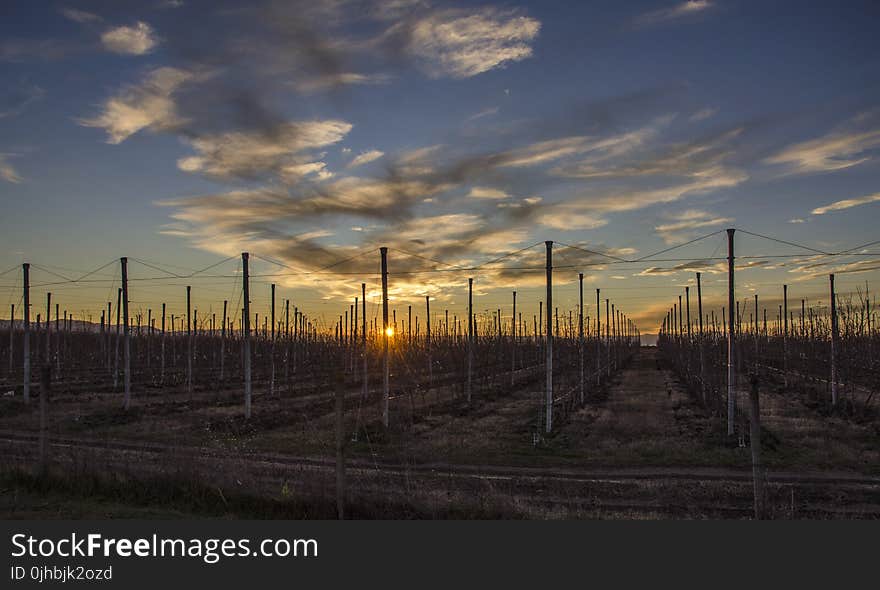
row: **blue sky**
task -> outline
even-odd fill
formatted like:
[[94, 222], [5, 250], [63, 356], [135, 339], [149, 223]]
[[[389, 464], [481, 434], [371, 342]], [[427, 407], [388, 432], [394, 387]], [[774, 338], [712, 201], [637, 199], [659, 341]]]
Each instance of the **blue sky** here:
[[[420, 272], [438, 266], [426, 258], [467, 268], [548, 239], [631, 260], [731, 226], [832, 252], [873, 241], [880, 202], [880, 48], [875, 31], [879, 8], [873, 2], [434, 2], [414, 0], [335, 0], [331, 2], [83, 2], [7, 2], [0, 26], [0, 192], [4, 208], [0, 272], [28, 260], [35, 264], [36, 291], [52, 290], [76, 312], [95, 312], [114, 289], [112, 265], [88, 282], [54, 285], [49, 269], [71, 278], [125, 254], [184, 275], [246, 250], [257, 253], [255, 303], [264, 306], [268, 282], [312, 313], [334, 317], [360, 290], [361, 279], [374, 286], [377, 253], [333, 268], [347, 274], [306, 274], [385, 244], [391, 252], [392, 282], [395, 305], [436, 298], [435, 310], [464, 308], [468, 275], [476, 276], [479, 310], [507, 305], [515, 288], [528, 318], [540, 297], [541, 273], [526, 270], [544, 263], [540, 246], [472, 272]], [[724, 295], [723, 236], [673, 251], [677, 261], [600, 264], [613, 260], [557, 245], [557, 300], [562, 311], [574, 306], [576, 270], [584, 270], [589, 290], [600, 287], [650, 331], [697, 269], [706, 273], [707, 300], [720, 305]], [[739, 274], [740, 299], [757, 292], [772, 302], [786, 281], [794, 298], [821, 301], [828, 272], [838, 272], [841, 288], [851, 290], [877, 277], [870, 247], [853, 257], [811, 258], [808, 251], [740, 233], [739, 249], [745, 256], [793, 255], [789, 258], [750, 258]], [[235, 259], [212, 271], [218, 278], [143, 281], [133, 295], [136, 308], [157, 308], [164, 299], [180, 307], [183, 284], [191, 282], [204, 310], [235, 294]], [[0, 288], [11, 304], [19, 298], [16, 272], [0, 277]], [[157, 270], [135, 265], [136, 277], [162, 276]]]

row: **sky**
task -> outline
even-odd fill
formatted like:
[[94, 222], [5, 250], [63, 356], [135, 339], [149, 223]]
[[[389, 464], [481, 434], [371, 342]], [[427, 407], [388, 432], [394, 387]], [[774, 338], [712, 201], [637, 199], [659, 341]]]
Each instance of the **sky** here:
[[827, 304], [829, 272], [837, 273], [838, 292], [872, 289], [880, 267], [873, 247], [880, 210], [880, 44], [876, 36], [877, 2], [739, 2], [719, 0], [628, 2], [443, 2], [411, 0], [204, 2], [182, 0], [5, 2], [0, 27], [0, 272], [0, 305], [21, 304], [21, 262], [32, 263], [33, 301], [42, 301], [47, 291], [72, 312], [97, 316], [119, 287], [119, 256], [129, 256], [133, 309], [183, 309], [185, 285], [192, 284], [196, 306], [215, 314], [226, 299], [240, 304], [240, 252], [250, 251], [254, 308], [266, 310], [270, 283], [278, 283], [278, 296], [330, 325], [367, 283], [371, 318], [379, 301], [379, 246], [388, 246], [392, 307], [421, 306], [430, 296], [434, 313], [464, 314], [468, 276], [475, 279], [475, 311], [502, 309], [508, 318], [514, 289], [527, 324], [543, 296], [546, 239], [554, 241], [554, 302], [563, 317], [577, 305], [578, 273], [583, 271], [587, 315], [593, 310], [597, 287], [649, 333], [701, 270], [706, 308], [726, 304], [726, 227], [737, 227], [737, 299], [750, 299], [757, 292], [774, 310], [785, 282], [793, 299]]

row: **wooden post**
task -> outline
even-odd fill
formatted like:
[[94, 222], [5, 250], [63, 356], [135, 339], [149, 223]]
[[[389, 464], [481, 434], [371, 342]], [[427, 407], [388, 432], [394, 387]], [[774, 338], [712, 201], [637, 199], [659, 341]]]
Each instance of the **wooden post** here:
[[23, 299], [24, 313], [23, 358], [23, 398], [25, 403], [29, 403], [30, 397], [31, 364], [30, 353], [30, 304], [29, 263], [22, 264], [23, 274]]
[[353, 373], [356, 368], [355, 363], [355, 359], [357, 347], [357, 335], [358, 329], [357, 325], [358, 313], [358, 297], [354, 297], [354, 303], [349, 306], [350, 317], [351, 321], [349, 335], [349, 352], [347, 355], [347, 360], [350, 369]]
[[517, 336], [516, 315], [516, 291], [512, 291], [513, 303], [511, 325], [511, 387], [513, 387], [515, 379], [514, 376], [516, 361]]
[[383, 398], [382, 421], [384, 428], [389, 426], [390, 380], [389, 346], [388, 285], [387, 256], [388, 247], [380, 247], [383, 309], [383, 366], [384, 370], [383, 387]]
[[116, 323], [115, 351], [114, 354], [114, 379], [113, 383], [114, 391], [118, 389], [119, 364], [120, 350], [120, 346], [121, 314], [122, 289], [120, 286], [117, 290]]
[[270, 396], [274, 396], [275, 390], [275, 345], [276, 335], [275, 322], [276, 300], [275, 294], [276, 292], [276, 283], [271, 283], [271, 322], [270, 363], [271, 368], [270, 379]]
[[368, 392], [368, 361], [367, 338], [366, 321], [367, 323], [366, 308], [366, 300], [365, 283], [362, 283], [361, 288], [362, 289], [361, 302], [362, 309], [361, 310], [361, 332], [362, 366], [362, 401], [365, 400]]
[[787, 285], [783, 285], [783, 307], [784, 309], [783, 314], [784, 318], [783, 341], [783, 374], [784, 386], [788, 387], [789, 383], [788, 380], [788, 365], [787, 361], [788, 351], [787, 349], [788, 345], [788, 332], [789, 328], [788, 317], [788, 311], [787, 298], [788, 292]]
[[284, 380], [288, 394], [291, 394], [290, 367], [290, 358], [291, 338], [289, 316], [290, 300], [286, 298], [285, 302], [284, 347]]
[[579, 381], [580, 395], [580, 404], [583, 405], [585, 398], [585, 376], [584, 353], [584, 332], [583, 289], [583, 273], [579, 273], [579, 284], [578, 327], [578, 345], [579, 361], [580, 377]]
[[[61, 334], [59, 312], [60, 306], [56, 301], [55, 308], [55, 331], [56, 335], [55, 342], [55, 355], [56, 373], [58, 377], [60, 377], [61, 371], [61, 343], [62, 339]], [[109, 307], [108, 305], [107, 326], [106, 344], [107, 362], [107, 368], [109, 369], [109, 317]]]
[[298, 366], [300, 344], [300, 340], [302, 336], [302, 313], [298, 311], [298, 306], [294, 306], [293, 339], [293, 357], [292, 361], [293, 377], [291, 381], [291, 392], [295, 388]]
[[166, 328], [165, 324], [166, 320], [166, 303], [162, 302], [161, 327], [160, 357], [160, 383], [164, 384], [165, 372], [165, 358], [166, 336]]
[[692, 333], [690, 309], [689, 286], [685, 286], [685, 315], [684, 319], [687, 325], [687, 345], [685, 348], [686, 355], [685, 362], [685, 370], [689, 385], [691, 381], [691, 374], [690, 367], [692, 347]]
[[755, 519], [763, 519], [765, 515], [764, 473], [761, 456], [761, 434], [759, 392], [759, 382], [756, 374], [751, 377], [750, 402], [750, 441], [753, 476], [754, 504]]
[[48, 367], [50, 365], [51, 355], [51, 292], [47, 292], [46, 320], [45, 331], [45, 355], [43, 361]]
[[734, 274], [734, 235], [735, 229], [727, 229], [728, 241], [728, 311], [727, 346], [727, 434], [731, 437], [734, 433], [734, 423], [736, 403], [734, 361], [734, 317], [735, 297]]
[[547, 303], [546, 344], [546, 404], [545, 427], [546, 433], [550, 433], [552, 429], [553, 393], [553, 381], [552, 377], [553, 367], [553, 325], [551, 320], [550, 311], [553, 307], [552, 294], [552, 251], [553, 241], [545, 241], [546, 251], [546, 299]]
[[624, 337], [623, 327], [624, 325], [624, 314], [619, 308], [615, 309], [615, 304], [611, 304], [611, 313], [613, 335], [614, 351], [614, 364], [616, 368], [619, 368], [621, 363], [621, 357], [623, 353]]
[[252, 392], [251, 373], [250, 311], [249, 290], [249, 272], [248, 267], [249, 253], [243, 251], [242, 259], [243, 303], [244, 307], [242, 316], [243, 332], [242, 336], [244, 363], [245, 397], [245, 418], [249, 419], [251, 415]]
[[601, 383], [601, 334], [601, 308], [600, 289], [596, 288], [596, 308], [597, 312], [596, 315], [596, 383], [598, 387]]
[[470, 404], [472, 397], [472, 376], [473, 354], [473, 343], [474, 339], [473, 330], [473, 300], [472, 296], [473, 278], [468, 278], [468, 329], [467, 333], [468, 341], [467, 374], [467, 403]]
[[[103, 334], [103, 345], [105, 356], [104, 361], [106, 370], [110, 370], [111, 366], [111, 340], [110, 336], [111, 316], [111, 302], [107, 302], [107, 307], [106, 312], [101, 312], [105, 319], [105, 330]], [[59, 304], [56, 302], [56, 352], [55, 356], [56, 360], [56, 372], [60, 378], [60, 347], [61, 335], [59, 329]]]
[[9, 331], [9, 352], [8, 350], [9, 371], [10, 377], [14, 372], [14, 336], [15, 314], [15, 305], [11, 304]]
[[703, 329], [702, 295], [701, 290], [701, 272], [696, 272], [698, 306], [699, 326], [699, 351], [700, 373], [700, 389], [701, 399], [705, 405], [706, 400], [705, 385], [705, 371], [704, 352]]
[[219, 378], [221, 383], [225, 381], [225, 344], [226, 340], [227, 308], [228, 301], [224, 299], [223, 304], [220, 350], [220, 369]]
[[605, 328], [606, 356], [606, 374], [610, 377], [612, 368], [611, 361], [611, 340], [610, 305], [610, 301], [607, 297], [605, 300], [606, 305], [605, 316], [606, 317]]
[[755, 356], [754, 370], [757, 375], [758, 372], [758, 368], [760, 356], [759, 355], [759, 324], [758, 313], [759, 309], [758, 302], [758, 295], [757, 292], [754, 296], [755, 309], [754, 316], [754, 334]]
[[153, 329], [152, 313], [152, 309], [148, 307], [147, 331], [147, 335], [146, 339], [147, 343], [146, 350], [146, 367], [149, 369], [151, 366], [151, 348]]
[[687, 323], [687, 330], [688, 346], [690, 347], [692, 336], [691, 318], [690, 311], [689, 286], [685, 286], [685, 296], [686, 314], [685, 319]]
[[832, 405], [836, 406], [838, 402], [838, 388], [837, 365], [838, 327], [838, 322], [836, 304], [836, 296], [834, 282], [834, 273], [830, 274], [830, 293], [831, 333], [830, 355], [831, 367], [831, 383]]
[[426, 343], [427, 351], [428, 373], [429, 378], [428, 383], [429, 388], [433, 386], [433, 374], [432, 351], [431, 324], [430, 303], [430, 295], [425, 295], [426, 307]]
[[187, 366], [186, 385], [189, 398], [192, 399], [193, 391], [193, 385], [192, 380], [193, 374], [193, 340], [191, 298], [191, 286], [186, 286], [186, 299], [187, 313], [186, 317], [187, 325]]
[[674, 303], [671, 311], [672, 315], [672, 333], [677, 345], [680, 334], [678, 330], [679, 325], [678, 318], [678, 309], [677, 304]]
[[123, 326], [123, 358], [124, 400], [124, 409], [128, 410], [130, 406], [131, 382], [131, 360], [130, 337], [129, 314], [128, 280], [127, 267], [127, 256], [120, 259], [121, 264], [122, 286], [122, 304]]

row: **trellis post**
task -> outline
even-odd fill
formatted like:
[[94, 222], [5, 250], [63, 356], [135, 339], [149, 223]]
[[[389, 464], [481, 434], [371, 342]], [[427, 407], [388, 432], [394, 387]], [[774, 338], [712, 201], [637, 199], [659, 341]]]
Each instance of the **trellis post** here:
[[546, 405], [545, 428], [546, 433], [550, 433], [552, 429], [553, 387], [553, 381], [552, 377], [553, 367], [553, 326], [550, 311], [553, 307], [552, 296], [552, 251], [553, 241], [545, 241], [546, 251], [546, 299], [547, 303], [546, 326]]
[[129, 319], [127, 257], [120, 258], [121, 265], [122, 285], [122, 300], [123, 328], [124, 342], [123, 346], [124, 386], [124, 408], [128, 410], [130, 405], [131, 383], [131, 370], [130, 363], [131, 359]]
[[735, 331], [734, 320], [735, 307], [734, 264], [734, 238], [735, 228], [727, 229], [728, 241], [728, 305], [727, 313], [728, 317], [727, 336], [727, 434], [731, 437], [734, 433], [734, 423], [736, 402], [734, 360], [735, 348], [734, 339]]

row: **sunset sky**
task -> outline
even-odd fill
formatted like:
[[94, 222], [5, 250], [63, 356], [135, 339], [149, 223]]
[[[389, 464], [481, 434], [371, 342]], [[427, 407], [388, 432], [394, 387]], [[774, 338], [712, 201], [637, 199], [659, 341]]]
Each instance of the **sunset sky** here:
[[[513, 289], [529, 322], [542, 296], [543, 240], [556, 240], [556, 303], [564, 314], [576, 304], [576, 272], [585, 272], [586, 299], [594, 305], [597, 286], [651, 332], [697, 269], [704, 271], [707, 303], [720, 306], [726, 295], [725, 234], [652, 257], [648, 255], [731, 226], [831, 253], [880, 240], [880, 50], [877, 2], [742, 2], [715, 0], [632, 2], [435, 2], [426, 0], [215, 2], [172, 0], [5, 1], [0, 20], [0, 198], [3, 204], [0, 273], [0, 316], [21, 299], [20, 263], [32, 262], [35, 311], [48, 290], [71, 312], [99, 314], [118, 287], [118, 261], [79, 282], [66, 282], [125, 255], [132, 259], [132, 283], [132, 313], [169, 302], [169, 310], [183, 310], [185, 286], [191, 283], [202, 314], [238, 297], [237, 257], [192, 278], [185, 275], [246, 251], [254, 252], [252, 300], [262, 314], [271, 282], [305, 312], [332, 322], [367, 282], [374, 318], [380, 246], [388, 246], [393, 306], [418, 305], [430, 294], [434, 312], [463, 313], [469, 276], [475, 277], [477, 311], [509, 306]], [[877, 285], [879, 244], [835, 259], [740, 232], [737, 297], [778, 300], [785, 282], [794, 300], [827, 301], [827, 274], [836, 271], [841, 292]], [[527, 248], [477, 270], [466, 270]], [[610, 255], [606, 258], [561, 244]]]

